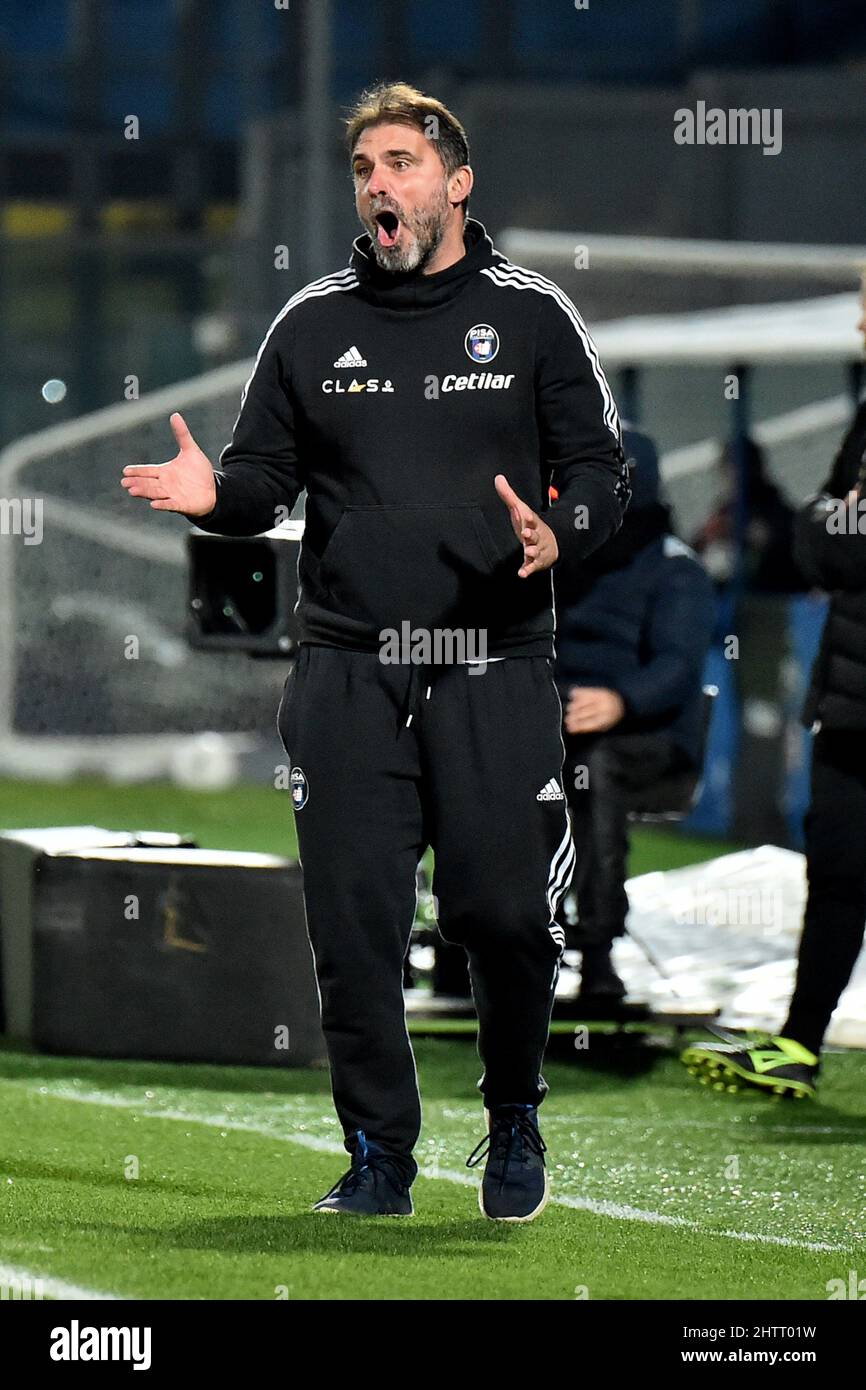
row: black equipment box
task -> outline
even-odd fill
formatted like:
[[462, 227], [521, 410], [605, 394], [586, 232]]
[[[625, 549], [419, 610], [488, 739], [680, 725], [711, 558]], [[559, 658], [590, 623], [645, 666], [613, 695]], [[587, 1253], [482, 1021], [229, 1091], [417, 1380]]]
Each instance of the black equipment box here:
[[93, 827], [61, 827], [0, 834], [0, 924], [6, 1028], [9, 1035], [44, 1051], [94, 1056], [294, 1066], [323, 1065], [326, 1057], [310, 945], [306, 934], [300, 865], [272, 855], [200, 850], [175, 837], [116, 833]]

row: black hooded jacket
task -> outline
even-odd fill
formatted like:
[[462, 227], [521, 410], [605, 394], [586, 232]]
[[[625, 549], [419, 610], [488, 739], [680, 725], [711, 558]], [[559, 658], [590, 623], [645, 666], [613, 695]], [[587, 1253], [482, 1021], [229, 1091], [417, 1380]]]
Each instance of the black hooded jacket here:
[[[568, 297], [549, 279], [514, 265], [495, 250], [481, 223], [467, 219], [464, 258], [437, 274], [392, 274], [379, 269], [366, 234], [355, 240], [349, 266], [299, 289], [282, 309], [267, 333], [244, 391], [231, 442], [222, 452], [216, 472], [217, 504], [205, 518], [188, 518], [205, 531], [237, 536], [262, 533], [287, 518], [305, 487], [305, 531], [300, 550], [297, 615], [302, 641], [377, 651], [387, 628], [483, 630], [488, 655], [553, 655], [554, 614], [551, 570], [519, 579], [522, 549], [493, 481], [498, 472], [554, 530], [561, 555], [554, 570], [573, 568], [618, 530], [630, 491], [616, 407], [588, 331]], [[557, 488], [558, 502], [549, 506], [549, 486]]]

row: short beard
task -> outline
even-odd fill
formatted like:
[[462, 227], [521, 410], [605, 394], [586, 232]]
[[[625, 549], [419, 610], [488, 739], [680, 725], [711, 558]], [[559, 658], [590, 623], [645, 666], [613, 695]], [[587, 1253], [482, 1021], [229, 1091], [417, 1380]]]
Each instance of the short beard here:
[[450, 207], [444, 181], [433, 201], [426, 209], [418, 209], [412, 215], [401, 216], [401, 220], [414, 237], [406, 249], [399, 245], [390, 248], [380, 245], [376, 233], [377, 224], [373, 218], [371, 237], [372, 248], [379, 268], [394, 273], [406, 273], [423, 270], [429, 263], [441, 244], [445, 234]]

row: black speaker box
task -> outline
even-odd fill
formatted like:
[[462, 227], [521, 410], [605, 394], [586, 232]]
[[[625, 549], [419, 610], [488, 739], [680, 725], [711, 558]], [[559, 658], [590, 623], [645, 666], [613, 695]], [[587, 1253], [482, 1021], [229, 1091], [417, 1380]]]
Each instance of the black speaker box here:
[[289, 656], [297, 647], [299, 631], [294, 611], [298, 596], [298, 561], [303, 522], [289, 521], [257, 537], [229, 537], [191, 530], [187, 539], [189, 563], [189, 620], [187, 638], [193, 648], [212, 651], [239, 650], [260, 657]]
[[0, 925], [3, 953], [3, 986], [7, 1033], [44, 1051], [105, 1057], [146, 1058], [303, 1067], [326, 1064], [312, 956], [305, 926], [300, 866], [278, 856], [201, 850], [180, 844], [143, 845], [138, 838], [87, 827], [9, 832], [0, 835]]

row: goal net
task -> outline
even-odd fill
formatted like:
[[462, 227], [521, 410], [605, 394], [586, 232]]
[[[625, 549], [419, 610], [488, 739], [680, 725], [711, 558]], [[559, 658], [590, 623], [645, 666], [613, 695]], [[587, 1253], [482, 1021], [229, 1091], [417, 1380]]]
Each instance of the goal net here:
[[241, 755], [275, 732], [275, 712], [287, 670], [284, 661], [252, 660], [243, 653], [194, 651], [187, 642], [188, 589], [186, 539], [191, 527], [183, 517], [153, 510], [120, 488], [121, 469], [130, 462], [163, 462], [176, 451], [168, 415], [179, 409], [206, 454], [214, 460], [229, 439], [251, 363], [243, 361], [22, 439], [0, 453], [0, 498], [42, 505], [41, 539], [35, 544], [20, 535], [0, 535], [0, 769], [4, 774], [51, 778], [91, 772], [122, 780], [170, 773], [197, 785], [220, 785]]

